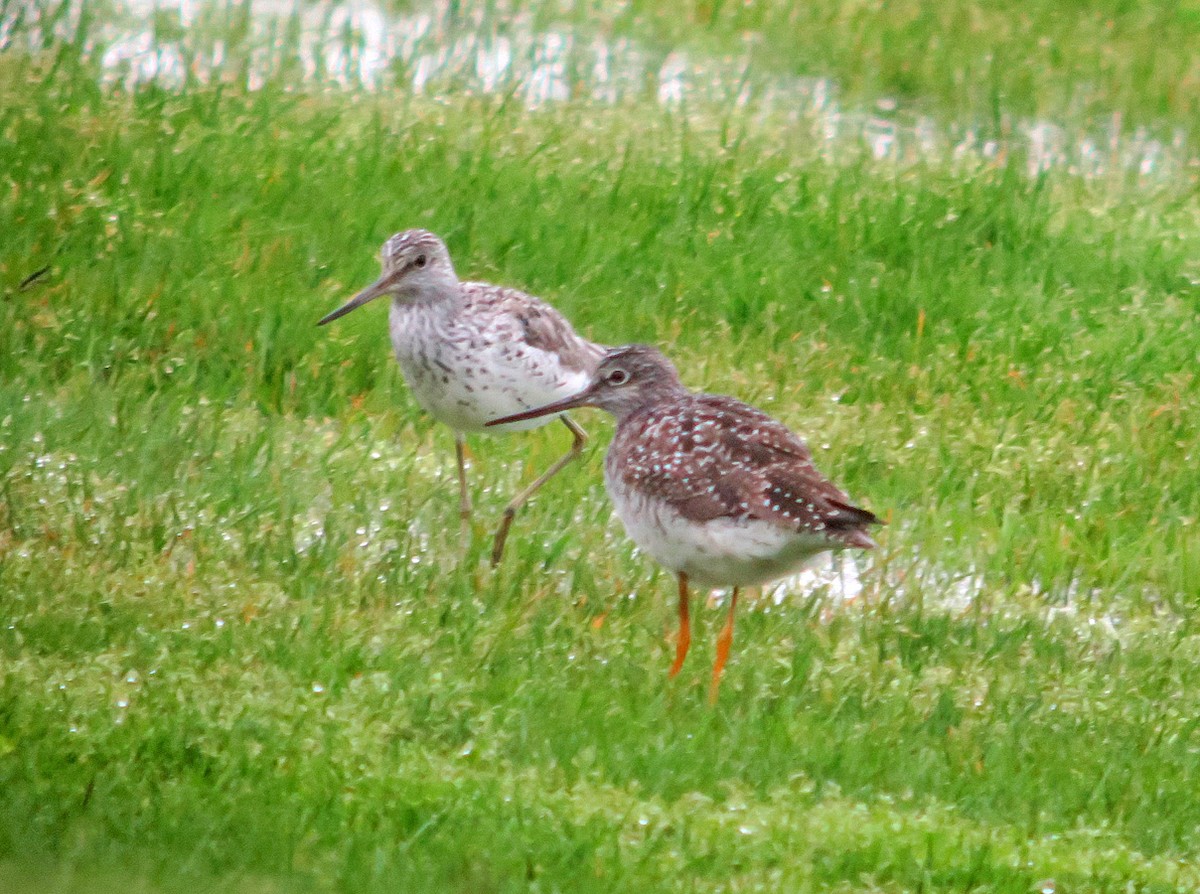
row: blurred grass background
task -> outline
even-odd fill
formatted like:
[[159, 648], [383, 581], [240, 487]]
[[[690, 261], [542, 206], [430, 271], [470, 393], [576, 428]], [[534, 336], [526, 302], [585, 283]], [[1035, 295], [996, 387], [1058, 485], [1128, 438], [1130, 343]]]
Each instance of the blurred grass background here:
[[[677, 15], [633, 3], [611, 18], [587, 5], [538, 6], [532, 26], [639, 38], [651, 52], [739, 53], [752, 79], [799, 74], [834, 78], [847, 106], [879, 100], [998, 138], [1002, 151], [877, 157], [869, 145], [824, 142], [777, 103], [658, 103], [653, 90], [606, 104], [586, 96], [530, 107], [517, 92], [340, 88], [283, 67], [250, 89], [249, 7], [217, 7], [199, 40], [226, 40], [226, 77], [130, 85], [105, 79], [101, 6], [74, 36], [29, 49], [17, 20], [0, 67], [0, 737], [0, 888], [47, 891], [701, 890], [988, 891], [1191, 891], [1197, 886], [1197, 596], [1198, 224], [1189, 39], [1200, 30], [1188, 5], [910, 5], [693, 4]], [[511, 492], [566, 448], [557, 431], [473, 442], [478, 539], [458, 542], [451, 438], [414, 405], [390, 356], [381, 308], [320, 331], [314, 321], [375, 275], [378, 243], [408, 225], [443, 234], [462, 275], [519, 286], [553, 301], [591, 338], [667, 346], [691, 384], [760, 404], [809, 438], [821, 468], [891, 521], [851, 603], [824, 586], [744, 612], [718, 710], [702, 707], [714, 614], [701, 609], [698, 648], [676, 684], [667, 685], [672, 588], [611, 521], [598, 470], [610, 423], [588, 415], [596, 446], [519, 517], [504, 568], [487, 569], [485, 534]], [[1024, 116], [1044, 114], [1069, 131], [1104, 121], [1122, 141], [1158, 133], [1173, 156], [1157, 167], [1041, 165], [1019, 135]], [[442, 15], [502, 31], [505, 8], [462, 5]], [[178, 15], [160, 12], [153, 22], [162, 44], [179, 45]]]

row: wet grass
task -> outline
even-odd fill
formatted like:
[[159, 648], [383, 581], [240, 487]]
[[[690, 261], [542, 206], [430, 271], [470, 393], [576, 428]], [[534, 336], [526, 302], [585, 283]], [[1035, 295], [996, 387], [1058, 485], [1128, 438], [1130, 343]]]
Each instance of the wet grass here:
[[[0, 773], [0, 889], [54, 891], [684, 890], [1025, 891], [1051, 877], [1060, 891], [1195, 890], [1198, 683], [1197, 292], [1200, 225], [1194, 178], [1027, 176], [1023, 163], [881, 165], [856, 155], [833, 159], [785, 124], [729, 115], [567, 105], [530, 113], [508, 102], [218, 87], [110, 93], [68, 54], [0, 63]], [[509, 493], [567, 447], [560, 431], [474, 441], [478, 536], [459, 540], [450, 437], [415, 408], [389, 355], [380, 307], [319, 331], [314, 321], [376, 273], [373, 251], [390, 231], [416, 224], [444, 234], [463, 275], [519, 285], [548, 297], [597, 340], [651, 340], [671, 349], [689, 382], [759, 403], [809, 436], [823, 468], [892, 522], [864, 575], [864, 597], [845, 606], [819, 591], [744, 612], [719, 708], [703, 705], [716, 612], [698, 610], [701, 635], [681, 677], [668, 686], [671, 582], [632, 551], [609, 515], [598, 472], [609, 423], [587, 416], [597, 445], [519, 518], [503, 568], [487, 568], [487, 530]]]

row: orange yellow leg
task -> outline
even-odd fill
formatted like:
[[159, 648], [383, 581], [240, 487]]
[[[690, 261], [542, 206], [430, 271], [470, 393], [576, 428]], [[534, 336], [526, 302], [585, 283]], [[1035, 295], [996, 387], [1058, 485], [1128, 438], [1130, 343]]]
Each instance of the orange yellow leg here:
[[727, 617], [717, 640], [717, 651], [712, 673], [712, 678], [709, 695], [709, 703], [713, 704], [717, 703], [720, 680], [728, 658], [733, 636], [734, 616], [739, 593], [739, 589], [735, 587], [732, 592]]
[[688, 579], [685, 573], [679, 572], [678, 577], [679, 609], [679, 630], [676, 645], [676, 657], [669, 671], [669, 677], [674, 678], [680, 671], [689, 648], [691, 638], [690, 629]]

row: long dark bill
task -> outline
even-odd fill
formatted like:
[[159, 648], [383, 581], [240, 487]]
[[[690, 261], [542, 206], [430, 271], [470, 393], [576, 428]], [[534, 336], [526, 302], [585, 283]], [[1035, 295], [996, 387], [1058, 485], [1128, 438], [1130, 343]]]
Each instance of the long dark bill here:
[[386, 279], [382, 278], [351, 298], [346, 304], [322, 318], [317, 325], [322, 326], [347, 314], [367, 303], [385, 294], [389, 283]]
[[561, 412], [588, 404], [591, 394], [591, 388], [589, 387], [578, 394], [543, 406], [486, 422], [486, 426], [492, 426], [528, 420], [543, 416]]

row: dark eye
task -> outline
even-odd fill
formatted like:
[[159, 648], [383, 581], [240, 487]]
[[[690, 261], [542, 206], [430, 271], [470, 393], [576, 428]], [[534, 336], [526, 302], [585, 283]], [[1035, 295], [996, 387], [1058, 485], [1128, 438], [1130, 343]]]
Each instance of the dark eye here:
[[414, 262], [414, 266], [418, 268], [422, 268], [426, 266], [427, 260], [426, 256], [422, 254], [417, 256]]
[[619, 386], [628, 382], [629, 378], [629, 374], [624, 369], [615, 369], [608, 374], [606, 378], [608, 383]]

